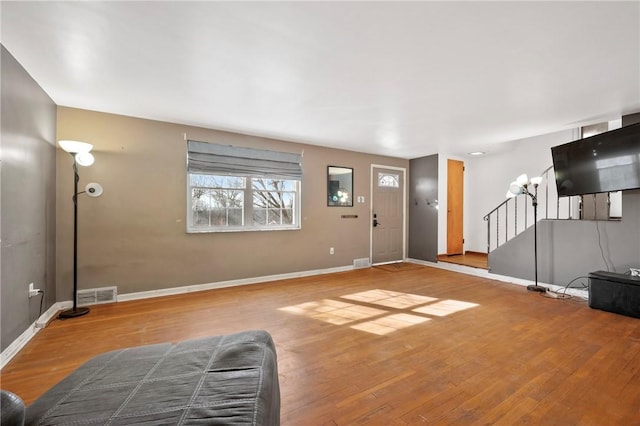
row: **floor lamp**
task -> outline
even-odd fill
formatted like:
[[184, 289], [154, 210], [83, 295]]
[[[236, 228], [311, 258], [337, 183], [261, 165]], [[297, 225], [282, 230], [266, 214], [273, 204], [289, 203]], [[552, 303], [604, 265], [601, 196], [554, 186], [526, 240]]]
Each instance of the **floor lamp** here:
[[[526, 290], [544, 293], [548, 290], [546, 288], [538, 285], [537, 245], [537, 189], [542, 180], [542, 177], [533, 177], [529, 180], [526, 174], [521, 174], [515, 181], [510, 184], [509, 190], [507, 193], [507, 197], [511, 198], [521, 194], [527, 195], [531, 197], [534, 215], [534, 267], [535, 285], [528, 285]], [[533, 193], [528, 189], [533, 185]]]
[[77, 295], [78, 291], [77, 282], [77, 249], [78, 243], [77, 239], [78, 219], [78, 194], [85, 193], [90, 196], [95, 197], [100, 196], [103, 191], [102, 187], [96, 183], [91, 183], [86, 186], [85, 191], [78, 192], [78, 184], [79, 180], [78, 169], [78, 165], [85, 166], [93, 165], [94, 157], [90, 152], [94, 146], [85, 142], [66, 140], [62, 140], [58, 143], [62, 149], [72, 155], [73, 159], [74, 183], [73, 201], [74, 209], [73, 249], [73, 307], [60, 313], [58, 318], [72, 318], [84, 315], [89, 312], [89, 308], [77, 306]]

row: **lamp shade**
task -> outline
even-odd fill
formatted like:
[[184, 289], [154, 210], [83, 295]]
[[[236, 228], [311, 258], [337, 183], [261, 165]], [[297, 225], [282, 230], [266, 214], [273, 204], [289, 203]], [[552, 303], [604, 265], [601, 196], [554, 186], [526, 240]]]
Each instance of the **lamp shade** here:
[[536, 176], [538, 177], [532, 177], [530, 180], [531, 184], [535, 185], [536, 186], [540, 184], [543, 178], [540, 176]]
[[99, 197], [103, 192], [103, 187], [98, 183], [93, 182], [86, 185], [85, 190], [86, 194], [91, 197]]
[[85, 142], [69, 140], [59, 140], [59, 146], [65, 151], [71, 153], [87, 153], [91, 151], [93, 147], [93, 145]]
[[95, 160], [94, 156], [89, 152], [80, 152], [75, 155], [75, 159], [77, 163], [78, 164], [82, 166], [89, 166], [93, 164]]
[[528, 182], [528, 176], [525, 174], [521, 174], [516, 180], [517, 183], [521, 186], [523, 186], [527, 184]]
[[505, 197], [508, 198], [513, 198], [517, 196], [517, 194], [515, 194], [509, 190], [509, 192], [508, 190]]
[[518, 195], [523, 193], [523, 187], [516, 181], [515, 181], [511, 183], [509, 187], [509, 192], [510, 192], [515, 195]]

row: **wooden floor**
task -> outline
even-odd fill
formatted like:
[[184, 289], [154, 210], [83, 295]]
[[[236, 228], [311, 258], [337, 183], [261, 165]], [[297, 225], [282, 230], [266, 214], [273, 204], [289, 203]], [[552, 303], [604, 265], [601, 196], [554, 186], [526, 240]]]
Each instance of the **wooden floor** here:
[[359, 425], [451, 424], [640, 425], [640, 320], [591, 309], [583, 301], [547, 299], [518, 286], [429, 267], [421, 267], [393, 272], [374, 267], [347, 272], [93, 307], [86, 317], [54, 321], [28, 344], [1, 372], [2, 388], [14, 391], [29, 403], [87, 359], [101, 352], [129, 346], [182, 340], [258, 328], [269, 330], [277, 345], [282, 403], [282, 425]]
[[464, 254], [458, 255], [438, 255], [438, 261], [441, 262], [451, 263], [477, 268], [484, 269], [488, 269], [488, 257], [486, 253], [472, 252], [465, 252]]

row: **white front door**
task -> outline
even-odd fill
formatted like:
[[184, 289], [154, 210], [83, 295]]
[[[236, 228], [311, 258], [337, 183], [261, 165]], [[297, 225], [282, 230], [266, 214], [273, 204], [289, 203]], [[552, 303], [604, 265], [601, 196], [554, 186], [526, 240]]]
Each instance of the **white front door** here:
[[404, 202], [404, 187], [405, 171], [398, 169], [389, 169], [382, 167], [372, 167], [372, 215], [371, 219], [372, 233], [372, 264], [402, 261], [404, 257], [404, 230], [405, 226], [404, 219], [405, 215]]

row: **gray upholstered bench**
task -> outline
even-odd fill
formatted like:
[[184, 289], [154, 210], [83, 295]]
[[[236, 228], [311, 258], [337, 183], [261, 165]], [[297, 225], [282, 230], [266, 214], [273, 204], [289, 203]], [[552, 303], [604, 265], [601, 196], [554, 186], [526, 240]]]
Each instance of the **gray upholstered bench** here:
[[184, 424], [235, 425], [280, 425], [280, 396], [275, 346], [270, 335], [264, 331], [248, 331], [231, 335], [211, 337], [172, 344], [168, 343], [117, 350], [100, 355], [90, 360], [44, 394], [26, 409], [25, 424], [32, 425], [108, 424], [112, 425], [153, 424], [179, 425]]

